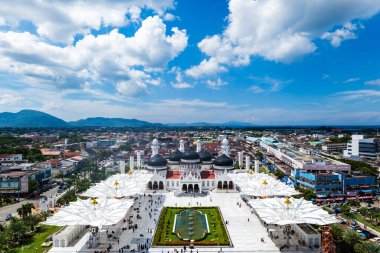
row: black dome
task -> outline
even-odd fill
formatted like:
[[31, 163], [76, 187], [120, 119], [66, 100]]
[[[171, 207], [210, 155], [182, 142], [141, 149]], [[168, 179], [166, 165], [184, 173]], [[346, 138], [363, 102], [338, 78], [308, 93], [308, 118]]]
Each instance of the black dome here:
[[220, 166], [232, 166], [233, 164], [233, 160], [229, 157], [224, 154], [220, 156], [215, 159], [213, 163], [215, 164], [213, 165]]
[[200, 158], [199, 154], [197, 152], [193, 151], [186, 151], [182, 153], [182, 155], [181, 159], [186, 160], [199, 160]]
[[148, 166], [159, 167], [166, 166], [167, 164], [167, 160], [165, 158], [158, 154], [154, 155], [156, 156], [151, 157], [148, 161]]
[[206, 150], [202, 149], [199, 153], [200, 159], [202, 161], [211, 161], [212, 159], [212, 155]]
[[182, 152], [177, 149], [178, 150], [173, 151], [168, 157], [169, 161], [178, 162], [180, 161], [182, 156]]

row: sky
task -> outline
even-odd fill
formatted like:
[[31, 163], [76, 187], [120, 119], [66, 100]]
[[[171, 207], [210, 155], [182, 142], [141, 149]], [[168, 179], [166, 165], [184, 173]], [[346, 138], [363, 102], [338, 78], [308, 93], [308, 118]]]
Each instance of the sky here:
[[135, 118], [152, 122], [169, 123], [210, 122], [215, 123], [234, 121], [248, 122], [259, 125], [380, 125], [380, 0], [166, 0], [86, 1], [68, 0], [62, 1], [16, 0], [0, 4], [0, 111], [16, 112], [23, 109], [31, 109], [43, 111], [66, 120], [76, 120], [89, 117], [112, 117]]

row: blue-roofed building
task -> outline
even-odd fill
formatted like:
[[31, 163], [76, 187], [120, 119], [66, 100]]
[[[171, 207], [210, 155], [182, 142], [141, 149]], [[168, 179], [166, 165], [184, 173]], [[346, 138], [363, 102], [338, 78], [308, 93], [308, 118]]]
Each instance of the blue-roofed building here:
[[372, 176], [356, 175], [350, 175], [346, 173], [341, 172], [329, 173], [325, 173], [305, 172], [298, 169], [293, 169], [291, 173], [291, 178], [296, 186], [312, 189], [317, 195], [328, 195], [333, 196], [350, 195], [355, 196], [359, 194], [371, 194], [377, 191], [376, 177]]

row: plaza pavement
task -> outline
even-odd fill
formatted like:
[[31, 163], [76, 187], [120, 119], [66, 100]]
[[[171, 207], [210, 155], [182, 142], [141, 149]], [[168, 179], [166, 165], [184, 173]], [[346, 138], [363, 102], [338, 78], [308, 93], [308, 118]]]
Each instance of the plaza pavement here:
[[[173, 191], [168, 193], [157, 193], [150, 196], [148, 194], [142, 195], [137, 199], [126, 215], [126, 222], [122, 221], [112, 226], [105, 226], [102, 230], [100, 236], [100, 244], [95, 248], [88, 248], [87, 241], [91, 233], [86, 233], [76, 244], [71, 247], [63, 248], [53, 248], [48, 252], [53, 253], [99, 252], [104, 251], [110, 244], [112, 247], [109, 252], [123, 252], [130, 252], [130, 250], [136, 250], [136, 252], [165, 253], [169, 252], [172, 253], [176, 250], [181, 253], [181, 247], [154, 247], [142, 251], [138, 251], [138, 243], [143, 244], [150, 244], [153, 236], [156, 224], [163, 206], [176, 206], [180, 207], [197, 206], [217, 206], [220, 208], [223, 218], [229, 222], [226, 226], [233, 245], [232, 247], [196, 247], [191, 251], [187, 249], [188, 253], [205, 252], [209, 253], [214, 252], [242, 252], [240, 253], [258, 252], [269, 253], [280, 252], [279, 247], [283, 242], [277, 243], [278, 247], [269, 237], [266, 228], [261, 224], [259, 219], [241, 199], [239, 193], [220, 193], [212, 192], [208, 195], [202, 197], [184, 196], [178, 197], [174, 196]], [[132, 224], [137, 226], [137, 230], [128, 229], [128, 218]], [[314, 252], [316, 251], [300, 248], [298, 252]], [[107, 238], [106, 231], [110, 234], [112, 234], [112, 238]], [[137, 213], [141, 216], [141, 219], [136, 219]], [[126, 248], [127, 244], [129, 247], [128, 251]], [[295, 251], [295, 249], [290, 249], [290, 251]], [[264, 242], [260, 241], [263, 237]], [[139, 208], [139, 211], [134, 209]]]

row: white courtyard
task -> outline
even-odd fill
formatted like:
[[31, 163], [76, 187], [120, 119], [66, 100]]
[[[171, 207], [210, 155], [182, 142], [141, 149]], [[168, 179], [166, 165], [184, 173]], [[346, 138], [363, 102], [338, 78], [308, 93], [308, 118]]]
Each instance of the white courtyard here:
[[[78, 252], [153, 252], [157, 253], [168, 252], [181, 252], [182, 247], [151, 247], [152, 239], [154, 235], [154, 230], [163, 206], [183, 207], [192, 206], [219, 206], [224, 220], [229, 222], [226, 226], [233, 246], [229, 247], [195, 247], [193, 250], [187, 249], [187, 252], [280, 252], [279, 248], [285, 244], [285, 239], [282, 233], [282, 228], [271, 226], [267, 229], [248, 205], [242, 201], [239, 193], [231, 192], [211, 192], [210, 194], [200, 197], [186, 196], [176, 197], [173, 192], [151, 194], [147, 193], [138, 197], [123, 219], [115, 225], [108, 226], [104, 226], [100, 232], [100, 242], [96, 248], [90, 247], [88, 243], [88, 239], [91, 234], [89, 227], [82, 237], [78, 237], [75, 241], [75, 245], [69, 245], [69, 247], [54, 247], [48, 252], [53, 253]], [[320, 252], [320, 249], [311, 249], [307, 247], [297, 247], [300, 252]], [[294, 236], [291, 240], [292, 245], [298, 245], [298, 238]], [[269, 231], [275, 236], [279, 239], [271, 239], [269, 235]], [[295, 246], [291, 249], [296, 250]]]

